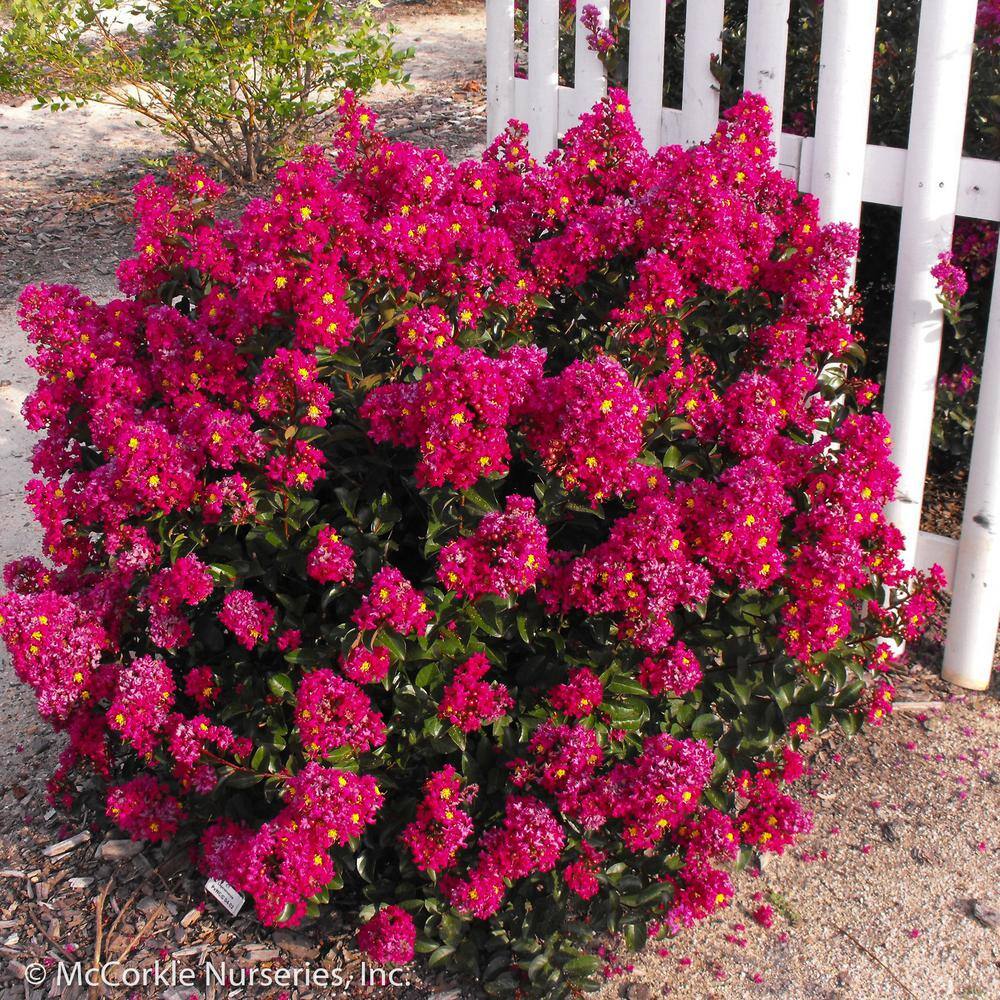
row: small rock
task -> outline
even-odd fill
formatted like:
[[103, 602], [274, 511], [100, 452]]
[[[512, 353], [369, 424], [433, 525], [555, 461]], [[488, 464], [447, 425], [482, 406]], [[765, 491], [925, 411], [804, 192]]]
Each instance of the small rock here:
[[288, 930], [276, 930], [273, 935], [274, 944], [283, 950], [287, 954], [298, 959], [314, 959], [319, 956], [320, 948], [305, 936]]
[[1000, 910], [993, 906], [981, 901], [973, 900], [971, 907], [971, 916], [985, 926], [992, 929], [997, 929], [1000, 925]]
[[147, 859], [145, 855], [140, 853], [134, 859], [134, 864], [135, 866], [141, 874], [148, 874], [154, 870], [154, 867], [151, 862]]
[[280, 953], [278, 949], [274, 948], [269, 948], [262, 945], [251, 945], [246, 948], [248, 962], [266, 962], [280, 957]]
[[87, 888], [94, 883], [94, 879], [91, 877], [75, 877], [68, 880], [67, 884], [70, 889], [79, 890]]
[[109, 840], [102, 843], [98, 850], [98, 856], [104, 860], [121, 860], [133, 858], [141, 852], [144, 846], [142, 842], [125, 839], [119, 840]]
[[882, 824], [881, 829], [881, 833], [884, 840], [888, 843], [898, 843], [900, 838], [898, 825], [890, 821]]
[[58, 857], [69, 852], [79, 846], [90, 841], [91, 835], [89, 831], [82, 831], [71, 837], [48, 846], [42, 852], [43, 856], [50, 858], [54, 857]]
[[649, 986], [640, 983], [630, 985], [627, 994], [628, 1000], [651, 1000], [652, 996], [652, 992]]

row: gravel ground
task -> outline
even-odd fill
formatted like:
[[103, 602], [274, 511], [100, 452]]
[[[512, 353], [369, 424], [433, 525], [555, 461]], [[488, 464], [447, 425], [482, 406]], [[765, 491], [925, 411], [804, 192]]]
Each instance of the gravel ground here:
[[[659, 995], [678, 1000], [754, 998], [770, 1000], [934, 1000], [951, 997], [984, 1000], [1000, 996], [1000, 932], [997, 928], [1000, 876], [1000, 684], [984, 695], [960, 694], [920, 666], [897, 679], [900, 703], [889, 725], [853, 739], [832, 732], [816, 743], [810, 774], [799, 787], [815, 816], [814, 832], [761, 870], [738, 876], [735, 906], [661, 946], [666, 955], [651, 946], [639, 958], [619, 956], [616, 964], [634, 962], [633, 972], [615, 976], [602, 995], [640, 1000]], [[764, 902], [778, 915], [770, 930], [756, 924], [751, 915]]]
[[[997, 686], [984, 695], [955, 694], [929, 670], [939, 651], [929, 642], [914, 653], [919, 660], [900, 681], [902, 705], [891, 725], [853, 740], [830, 734], [817, 743], [812, 775], [801, 786], [816, 814], [815, 832], [755, 876], [739, 875], [737, 902], [717, 919], [637, 956], [618, 956], [611, 942], [603, 997], [650, 998], [916, 999], [1000, 997], [1000, 932], [996, 928], [1000, 866], [1000, 705]], [[193, 876], [184, 844], [163, 851], [120, 843], [86, 816], [63, 817], [46, 807], [43, 786], [59, 748], [4, 660], [0, 672], [0, 929], [0, 999], [85, 996], [88, 990], [53, 982], [32, 990], [23, 979], [31, 962], [119, 960], [137, 968], [175, 957], [190, 968], [227, 961], [244, 969], [324, 963], [356, 978], [350, 987], [332, 994], [423, 996], [456, 987], [407, 970], [409, 985], [394, 991], [358, 986], [359, 960], [336, 913], [298, 932], [266, 933], [247, 916], [229, 917]], [[32, 381], [13, 305], [19, 287], [31, 280], [71, 281], [98, 298], [112, 295], [114, 264], [129, 251], [129, 188], [149, 166], [158, 167], [170, 146], [156, 133], [134, 127], [127, 116], [95, 105], [52, 116], [24, 104], [0, 108], [0, 516], [0, 561], [34, 548], [37, 537], [21, 499], [32, 445], [18, 412]], [[390, 135], [445, 147], [453, 157], [475, 153], [483, 144], [483, 9], [465, 0], [391, 4], [388, 12], [402, 29], [402, 41], [417, 45], [412, 92], [384, 91], [373, 98]], [[133, 992], [136, 997], [278, 997], [281, 989], [195, 990], [160, 985]], [[946, 484], [933, 492], [947, 500], [927, 523], [945, 531], [955, 522], [955, 494]], [[749, 915], [763, 901], [780, 914], [770, 931], [758, 926]], [[89, 996], [129, 996], [133, 991], [98, 988]], [[329, 996], [327, 991], [292, 990], [290, 997]]]

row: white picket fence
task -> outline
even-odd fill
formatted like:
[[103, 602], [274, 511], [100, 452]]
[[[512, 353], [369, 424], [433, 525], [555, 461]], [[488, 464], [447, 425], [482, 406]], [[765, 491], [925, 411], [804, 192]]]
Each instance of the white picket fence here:
[[[804, 190], [819, 196], [823, 220], [859, 224], [862, 202], [901, 206], [902, 218], [884, 409], [893, 426], [894, 458], [901, 470], [898, 498], [887, 512], [906, 537], [906, 557], [911, 566], [943, 565], [951, 585], [952, 605], [944, 657], [944, 677], [963, 686], [984, 690], [989, 681], [1000, 613], [1000, 282], [995, 282], [969, 480], [960, 541], [919, 530], [944, 318], [930, 270], [951, 244], [956, 216], [1000, 221], [1000, 162], [966, 157], [961, 154], [978, 0], [926, 0], [922, 2], [908, 149], [866, 144], [878, 0], [825, 0], [815, 138], [781, 133], [790, 0], [749, 0], [745, 64], [745, 88], [764, 94], [773, 110], [780, 166]], [[529, 0], [527, 77], [515, 79], [514, 0], [486, 0], [488, 121], [491, 140], [512, 117], [529, 124], [532, 154], [542, 156], [555, 147], [561, 134], [607, 90], [603, 65], [587, 45], [585, 28], [576, 25], [574, 87], [558, 85], [559, 0]], [[681, 109], [662, 107], [666, 0], [632, 0], [628, 84], [633, 114], [648, 147], [702, 142], [713, 132], [719, 117], [719, 90], [709, 62], [720, 55], [725, 0], [691, 0], [687, 3]], [[608, 0], [593, 0], [607, 23]]]

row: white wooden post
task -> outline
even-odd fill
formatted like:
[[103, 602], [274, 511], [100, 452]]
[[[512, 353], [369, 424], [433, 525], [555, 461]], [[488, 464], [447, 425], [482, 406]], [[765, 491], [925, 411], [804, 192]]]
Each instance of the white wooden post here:
[[[819, 200], [821, 223], [846, 223], [858, 227], [861, 220], [863, 183], [865, 171], [878, 0], [825, 0], [822, 15], [822, 33], [815, 130], [811, 161], [810, 190]], [[838, 362], [829, 365], [823, 374], [842, 384], [847, 379], [847, 364]], [[857, 262], [856, 258], [850, 261], [844, 274], [838, 276], [845, 288], [853, 284]]]
[[780, 152], [784, 97], [790, 0], [749, 0], [747, 25], [744, 79], [744, 90], [762, 94], [770, 107], [773, 118], [772, 138], [776, 149]]
[[688, 3], [686, 13], [682, 102], [683, 142], [689, 146], [707, 140], [716, 130], [719, 119], [720, 98], [719, 85], [712, 71], [712, 61], [721, 57], [724, 10], [724, 0], [702, 0], [698, 3]]
[[989, 686], [1000, 615], [1000, 275], [994, 278], [991, 307], [976, 418], [975, 433], [957, 564], [952, 585], [953, 598], [943, 662], [943, 677], [950, 682], [983, 691]]
[[655, 151], [661, 143], [662, 94], [663, 90], [666, 4], [663, 0], [632, 0], [630, 9], [628, 87], [633, 118], [648, 150]]
[[821, 222], [845, 222], [857, 226], [860, 222], [878, 5], [878, 0], [827, 0], [824, 4], [811, 191], [819, 200]]
[[536, 158], [541, 159], [556, 147], [558, 138], [558, 74], [559, 6], [557, 0], [531, 0], [528, 9], [528, 73], [529, 95], [527, 113], [527, 123], [529, 127], [529, 148]]
[[904, 558], [908, 566], [913, 564], [918, 536], [941, 345], [942, 313], [935, 280], [930, 273], [941, 253], [951, 249], [958, 190], [977, 0], [922, 0], [915, 77], [904, 185], [899, 250], [885, 392], [884, 411], [893, 428], [893, 458], [901, 473], [896, 498], [886, 512], [905, 536]]
[[[588, 43], [588, 32], [580, 22], [580, 15], [586, 3], [577, 3], [577, 16], [575, 32], [575, 78], [573, 83], [576, 113], [578, 117], [587, 112], [601, 99], [606, 95], [607, 86], [604, 66], [596, 52], [591, 49]], [[602, 25], [607, 27], [609, 19], [609, 0], [593, 0], [593, 4], [600, 12]]]
[[487, 132], [488, 142], [492, 142], [514, 115], [514, 0], [488, 0], [486, 7], [487, 87]]

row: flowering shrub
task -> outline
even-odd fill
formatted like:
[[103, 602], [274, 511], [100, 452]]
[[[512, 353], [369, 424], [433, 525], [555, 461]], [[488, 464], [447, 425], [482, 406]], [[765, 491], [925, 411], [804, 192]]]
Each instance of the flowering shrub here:
[[935, 420], [932, 430], [932, 441], [939, 459], [967, 458], [971, 453], [979, 388], [985, 348], [983, 325], [988, 318], [998, 240], [998, 230], [995, 224], [965, 220], [956, 227], [953, 253], [944, 254], [932, 272], [937, 282], [946, 320], [944, 345], [935, 403]]
[[29, 287], [20, 306], [40, 383], [23, 411], [40, 438], [29, 492], [48, 562], [26, 557], [7, 567], [0, 631], [43, 716], [68, 739], [50, 793], [67, 806], [78, 789], [130, 835], [159, 842], [183, 827], [196, 832], [199, 869], [249, 894], [264, 924], [294, 925], [336, 894], [358, 916], [360, 945], [377, 961], [406, 962], [415, 952], [475, 976], [490, 993], [582, 987], [600, 968], [587, 937], [611, 929], [635, 947], [728, 905], [732, 870], [759, 852], [781, 852], [810, 820], [785, 787], [803, 773], [796, 743], [836, 721], [850, 733], [892, 711], [888, 640], [919, 635], [940, 579], [904, 570], [898, 533], [880, 515], [896, 483], [885, 419], [870, 410], [874, 388], [850, 375], [860, 356], [841, 289], [857, 236], [845, 226], [821, 227], [816, 204], [772, 169], [767, 106], [748, 95], [704, 147], [645, 153], [622, 93], [612, 92], [543, 164], [532, 161], [515, 122], [479, 160], [451, 166], [440, 152], [387, 141], [373, 129], [373, 114], [346, 99], [332, 155], [314, 149], [280, 171], [272, 198], [252, 201], [236, 224], [214, 218], [221, 187], [185, 160], [165, 187], [148, 178], [138, 185], [136, 254], [118, 268], [122, 297], [102, 306], [68, 286]]
[[[957, 260], [970, 277], [960, 324], [950, 314], [942, 345], [941, 374], [932, 442], [934, 464], [946, 471], [968, 462], [974, 428], [978, 375], [981, 368], [996, 255], [997, 224], [962, 218], [957, 222], [953, 248]], [[907, 144], [920, 11], [919, 0], [879, 0], [869, 133], [871, 143], [905, 148]], [[884, 378], [896, 270], [900, 213], [898, 208], [868, 204], [862, 214], [858, 287], [865, 305], [863, 323], [869, 358], [864, 373], [877, 380]], [[599, 55], [611, 85], [624, 87], [627, 82], [631, 0], [610, 0], [606, 15], [585, 0], [560, 0], [559, 61], [560, 83], [574, 84], [576, 21], [582, 26], [588, 47]], [[965, 155], [997, 159], [1000, 122], [995, 96], [1000, 90], [1000, 0], [979, 0], [965, 136]], [[814, 135], [824, 8], [823, 0], [790, 0], [783, 130], [798, 135]], [[748, 14], [748, 0], [730, 0], [725, 6], [722, 60], [711, 68], [718, 80], [724, 106], [736, 101], [741, 93]], [[688, 0], [666, 0], [663, 102], [665, 107], [681, 107]], [[527, 0], [515, 0], [515, 24], [519, 60], [523, 68], [528, 29]]]

